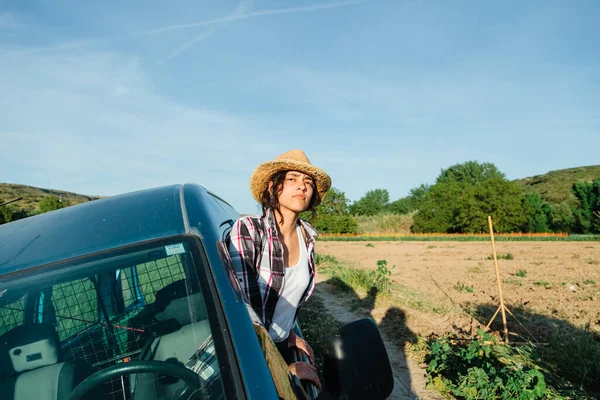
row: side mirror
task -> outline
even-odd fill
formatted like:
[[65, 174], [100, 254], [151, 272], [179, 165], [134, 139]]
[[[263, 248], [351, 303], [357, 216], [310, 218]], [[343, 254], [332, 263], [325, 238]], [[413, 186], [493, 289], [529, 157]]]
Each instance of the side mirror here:
[[338, 398], [349, 399], [386, 399], [393, 392], [394, 380], [389, 358], [379, 331], [374, 321], [368, 318], [364, 318], [345, 325], [330, 336], [325, 350], [323, 375], [325, 380], [325, 387], [318, 399], [334, 399]]

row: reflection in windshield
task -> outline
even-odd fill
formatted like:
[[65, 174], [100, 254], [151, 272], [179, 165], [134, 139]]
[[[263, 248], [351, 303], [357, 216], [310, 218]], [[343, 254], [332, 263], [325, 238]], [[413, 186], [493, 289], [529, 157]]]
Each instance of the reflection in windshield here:
[[[138, 249], [85, 260], [66, 266], [42, 279], [39, 273], [35, 285], [26, 285], [25, 278], [10, 281], [10, 286], [0, 289], [0, 348], [10, 359], [0, 361], [0, 384], [10, 384], [18, 378], [24, 379], [33, 373], [50, 376], [60, 368], [57, 385], [68, 392], [74, 387], [66, 389], [63, 380], [72, 380], [75, 386], [85, 378], [100, 370], [122, 363], [146, 360], [179, 364], [201, 376], [204, 387], [202, 393], [212, 398], [224, 397], [209, 315], [194, 262], [187, 243], [175, 243], [166, 246]], [[185, 385], [183, 381], [150, 373], [133, 373], [126, 376], [119, 376], [92, 389], [86, 398], [145, 399], [163, 399], [179, 393]]]

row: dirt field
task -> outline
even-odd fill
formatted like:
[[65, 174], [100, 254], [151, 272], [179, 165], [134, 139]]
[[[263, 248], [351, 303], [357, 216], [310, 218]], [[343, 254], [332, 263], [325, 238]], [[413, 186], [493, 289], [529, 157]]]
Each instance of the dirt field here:
[[[396, 266], [391, 272], [394, 283], [394, 297], [401, 310], [406, 314], [406, 325], [412, 333], [419, 335], [454, 333], [458, 330], [469, 331], [487, 322], [499, 303], [494, 265], [491, 259], [492, 250], [490, 242], [373, 242], [318, 242], [317, 254], [335, 256], [337, 260], [356, 267], [375, 270], [377, 260], [387, 260], [389, 269]], [[557, 326], [565, 322], [582, 329], [587, 323], [593, 331], [600, 332], [600, 242], [496, 242], [498, 257], [511, 253], [513, 260], [498, 259], [505, 303], [532, 327], [531, 322], [540, 319]], [[370, 314], [376, 319], [383, 318], [389, 307], [382, 303], [376, 303]], [[477, 321], [464, 311], [469, 308], [479, 310], [484, 316]], [[517, 329], [516, 322], [509, 321], [509, 330]], [[499, 315], [495, 320], [502, 323]]]

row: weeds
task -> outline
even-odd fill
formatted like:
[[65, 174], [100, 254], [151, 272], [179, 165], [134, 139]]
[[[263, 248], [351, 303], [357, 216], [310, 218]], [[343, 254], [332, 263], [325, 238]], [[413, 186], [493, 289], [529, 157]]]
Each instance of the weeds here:
[[315, 264], [320, 265], [318, 264], [331, 263], [336, 263], [338, 262], [336, 258], [335, 257], [330, 255], [326, 255], [316, 254], [315, 257]]
[[532, 400], [546, 397], [547, 388], [544, 376], [541, 372], [525, 364], [511, 348], [497, 343], [495, 338], [479, 329], [477, 338], [468, 344], [453, 344], [448, 338], [432, 339], [427, 343], [429, 353], [426, 357], [429, 386], [434, 388], [446, 395], [450, 395], [462, 399], [523, 399]]
[[590, 285], [595, 285], [596, 283], [597, 282], [591, 279], [585, 279], [584, 281], [583, 279], [583, 284]]
[[588, 259], [587, 263], [591, 265], [595, 265], [598, 264], [598, 261], [594, 259]]
[[457, 282], [454, 286], [454, 287], [457, 291], [461, 292], [465, 291], [466, 292], [471, 293], [474, 291], [473, 287], [468, 286], [461, 282]]
[[[502, 254], [497, 254], [497, 259], [509, 260], [513, 260], [514, 258], [513, 254], [509, 252], [508, 253]], [[493, 255], [491, 255], [486, 258], [489, 260], [493, 260]]]
[[[368, 271], [361, 269], [346, 267], [339, 263], [335, 257], [328, 255], [317, 255], [315, 261], [318, 267], [327, 268], [327, 275], [340, 279], [347, 287], [340, 286], [340, 289], [346, 291], [360, 289], [368, 291], [375, 287], [378, 293], [384, 295], [390, 295], [392, 282], [391, 277], [391, 271], [387, 266], [387, 260], [377, 260], [377, 269], [374, 271]], [[395, 264], [392, 268], [394, 270]], [[326, 266], [323, 264], [329, 264]]]
[[515, 273], [515, 275], [522, 278], [526, 277], [527, 273], [527, 271], [523, 269], [518, 269]]
[[335, 318], [328, 314], [322, 299], [317, 296], [312, 296], [310, 300], [302, 307], [298, 317], [298, 322], [304, 337], [310, 344], [313, 349], [315, 357], [315, 363], [319, 374], [319, 378], [323, 381], [322, 371], [323, 369], [323, 356], [328, 336], [341, 325]]
[[368, 243], [364, 246], [373, 248], [375, 246], [371, 243]]
[[570, 382], [580, 387], [584, 387], [597, 393], [600, 394], [600, 345], [594, 338], [592, 332], [580, 331], [560, 331], [554, 328], [549, 335], [549, 345], [543, 355], [542, 361], [551, 365], [559, 374]]
[[[391, 294], [391, 281], [390, 277], [392, 272], [387, 268], [387, 260], [377, 260], [377, 271], [370, 271], [369, 275], [372, 281], [374, 287], [376, 287], [381, 294], [387, 295]], [[395, 265], [391, 268], [395, 270]]]
[[438, 246], [433, 245], [429, 245], [428, 244], [427, 249], [433, 249], [437, 247]]
[[552, 287], [550, 283], [542, 280], [543, 281], [537, 281], [533, 283], [536, 286], [542, 286], [546, 289], [550, 289]]

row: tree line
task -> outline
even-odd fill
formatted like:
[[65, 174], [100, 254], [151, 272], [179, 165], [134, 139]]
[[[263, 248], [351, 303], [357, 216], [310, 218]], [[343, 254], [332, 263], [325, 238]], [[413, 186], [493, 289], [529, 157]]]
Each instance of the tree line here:
[[[417, 233], [488, 233], [487, 216], [492, 215], [497, 232], [531, 232], [535, 233], [554, 232], [585, 234], [600, 234], [600, 178], [591, 182], [579, 181], [573, 184], [568, 199], [558, 203], [546, 202], [538, 192], [527, 193], [518, 183], [509, 181], [506, 177], [494, 164], [469, 161], [442, 170], [433, 185], [423, 184], [410, 190], [407, 196], [391, 202], [387, 189], [372, 189], [358, 200], [352, 203], [341, 190], [332, 188], [318, 207], [316, 218], [311, 220], [317, 230], [323, 233], [358, 233], [357, 216], [375, 216], [381, 214], [413, 215], [412, 232]], [[68, 202], [62, 201], [57, 196], [45, 196], [39, 204], [39, 210], [25, 210], [12, 205], [0, 207], [0, 224], [68, 206]]]
[[384, 213], [391, 214], [413, 214], [412, 231], [416, 233], [488, 233], [487, 215], [493, 216], [495, 230], [499, 232], [530, 232], [534, 233], [551, 232], [600, 234], [600, 178], [591, 182], [579, 181], [573, 184], [569, 198], [559, 203], [546, 202], [538, 192], [527, 193], [518, 183], [509, 181], [506, 177], [494, 164], [470, 161], [443, 169], [432, 185], [424, 184], [412, 189], [407, 196], [391, 202], [387, 189], [370, 190], [360, 199], [352, 203], [340, 190], [332, 188], [317, 210], [317, 217], [312, 222], [318, 230], [324, 233], [357, 233], [358, 227], [355, 216], [373, 216]]

